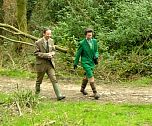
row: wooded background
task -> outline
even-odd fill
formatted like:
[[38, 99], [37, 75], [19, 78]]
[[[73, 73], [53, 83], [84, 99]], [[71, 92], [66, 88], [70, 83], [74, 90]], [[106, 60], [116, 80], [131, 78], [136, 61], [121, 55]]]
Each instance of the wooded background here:
[[[76, 74], [73, 68], [73, 63], [74, 55], [78, 43], [84, 36], [84, 30], [86, 27], [90, 27], [94, 29], [95, 33], [94, 37], [98, 39], [100, 57], [100, 61], [95, 71], [95, 74], [97, 78], [105, 80], [118, 80], [135, 79], [139, 77], [148, 76], [152, 76], [152, 4], [152, 0], [42, 0], [0, 0], [0, 68], [11, 69], [19, 69], [34, 72], [35, 58], [33, 54], [34, 47], [29, 44], [34, 44], [35, 40], [42, 36], [41, 32], [43, 28], [48, 27], [52, 29], [53, 33], [53, 38], [58, 47], [62, 47], [58, 52], [56, 57], [57, 73], [63, 74], [67, 73], [72, 75]], [[82, 75], [83, 71], [79, 67], [77, 74]], [[28, 45], [19, 42], [25, 42], [29, 43]]]

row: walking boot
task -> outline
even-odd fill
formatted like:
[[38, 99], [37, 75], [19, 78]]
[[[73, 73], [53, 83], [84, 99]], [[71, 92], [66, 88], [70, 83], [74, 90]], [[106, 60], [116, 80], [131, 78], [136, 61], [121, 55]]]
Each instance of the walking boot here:
[[61, 92], [59, 88], [58, 83], [53, 83], [53, 87], [56, 95], [57, 96], [57, 100], [60, 100], [65, 99], [65, 96], [61, 94]]
[[37, 96], [40, 92], [40, 84], [38, 83], [36, 83], [35, 88], [35, 93]]
[[100, 97], [99, 93], [97, 93], [96, 86], [95, 88], [94, 82], [90, 82], [90, 85], [92, 89], [94, 96], [94, 97], [97, 101]]
[[85, 89], [88, 82], [88, 79], [84, 78], [82, 81], [82, 83], [80, 91], [83, 95], [87, 95], [88, 94]]

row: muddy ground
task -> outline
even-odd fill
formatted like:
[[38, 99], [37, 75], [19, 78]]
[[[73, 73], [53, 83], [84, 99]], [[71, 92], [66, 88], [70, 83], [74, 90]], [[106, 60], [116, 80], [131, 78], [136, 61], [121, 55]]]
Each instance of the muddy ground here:
[[[144, 87], [140, 87], [134, 86], [128, 85], [130, 86], [119, 84], [104, 84], [103, 82], [97, 81], [97, 89], [101, 96], [101, 98], [96, 102], [110, 103], [108, 102], [117, 103], [142, 103], [152, 103], [152, 85]], [[88, 96], [84, 96], [79, 92], [80, 88], [80, 82], [82, 81], [78, 80], [65, 78], [63, 79], [59, 79], [59, 83], [62, 91], [62, 93], [66, 95], [66, 97], [65, 101], [81, 101], [85, 100], [90, 101], [95, 100], [90, 96], [92, 93], [89, 83], [87, 86], [87, 90], [89, 94]], [[6, 77], [0, 77], [0, 91], [3, 92], [7, 93], [11, 93], [17, 90], [17, 85], [20, 90], [29, 89], [33, 91], [34, 93], [35, 87], [35, 80], [27, 79], [18, 79]], [[41, 91], [40, 95], [42, 98], [46, 98], [48, 100], [56, 100], [55, 94], [54, 93], [53, 88], [49, 80], [45, 78], [42, 85], [41, 86]]]

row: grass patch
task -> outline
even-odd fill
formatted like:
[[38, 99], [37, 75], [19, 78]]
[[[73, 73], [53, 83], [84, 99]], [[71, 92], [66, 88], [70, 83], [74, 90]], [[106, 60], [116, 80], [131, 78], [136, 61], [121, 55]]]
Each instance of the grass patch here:
[[27, 71], [16, 69], [0, 69], [0, 74], [1, 76], [5, 76], [17, 78], [28, 78], [26, 79], [30, 78], [34, 78], [37, 76], [35, 75], [37, 74], [33, 73]]
[[[64, 102], [45, 100], [41, 100], [37, 105], [37, 106], [33, 108], [33, 110], [29, 112], [29, 110], [24, 108], [22, 116], [14, 115], [11, 114], [13, 113], [9, 110], [9, 106], [7, 109], [6, 105], [0, 105], [0, 109], [1, 113], [4, 116], [0, 116], [0, 124], [3, 126], [44, 126], [44, 125], [48, 126], [52, 125], [57, 126], [142, 126], [146, 125], [147, 126], [151, 126], [152, 122], [152, 105], [146, 105], [124, 104], [114, 104], [110, 103], [106, 104], [102, 104], [95, 101], [90, 102], [84, 101], [76, 101], [78, 102], [70, 101], [64, 101]], [[0, 94], [0, 99], [6, 97], [11, 97], [4, 94]]]
[[130, 82], [136, 85], [140, 85], [144, 86], [152, 84], [152, 78], [150, 77], [143, 77], [139, 79], [132, 82]]
[[7, 94], [3, 94], [5, 93], [0, 92], [0, 104], [3, 104], [8, 102], [10, 98], [11, 97]]
[[125, 82], [123, 82], [121, 83], [129, 86], [131, 85], [134, 86], [140, 86], [144, 87], [149, 86], [152, 84], [152, 77], [148, 76], [149, 77], [141, 77], [137, 79]]

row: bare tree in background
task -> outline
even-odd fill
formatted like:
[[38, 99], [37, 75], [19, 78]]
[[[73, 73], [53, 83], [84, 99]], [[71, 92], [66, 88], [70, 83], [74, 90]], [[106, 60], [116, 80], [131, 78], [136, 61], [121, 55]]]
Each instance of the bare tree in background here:
[[[26, 18], [27, 14], [27, 9], [26, 8], [27, 4], [27, 0], [16, 0], [17, 4], [17, 23], [19, 30], [21, 30], [23, 32], [27, 33], [27, 16]], [[21, 53], [22, 52], [24, 47], [23, 48], [23, 44], [16, 44], [16, 49], [15, 49], [17, 53]], [[26, 39], [25, 38], [21, 38], [21, 40], [26, 41]]]
[[4, 13], [4, 17], [3, 20], [4, 18], [4, 23], [14, 26], [16, 23], [16, 0], [3, 0], [3, 8], [2, 8]]

